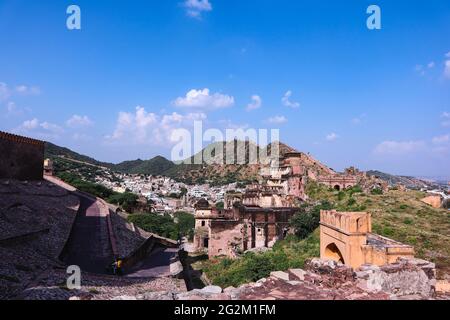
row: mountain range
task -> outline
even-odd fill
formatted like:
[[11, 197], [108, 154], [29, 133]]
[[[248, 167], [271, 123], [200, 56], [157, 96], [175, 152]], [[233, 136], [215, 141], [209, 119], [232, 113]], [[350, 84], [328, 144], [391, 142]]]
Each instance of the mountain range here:
[[[270, 161], [272, 154], [273, 144], [270, 144], [263, 149], [251, 142], [235, 141], [217, 142], [209, 145], [200, 152], [181, 163], [175, 163], [161, 156], [157, 156], [148, 160], [137, 159], [116, 164], [99, 161], [91, 157], [83, 155], [66, 148], [47, 142], [45, 146], [45, 157], [51, 159], [57, 164], [63, 161], [75, 162], [79, 165], [108, 169], [114, 172], [133, 174], [158, 175], [167, 176], [179, 181], [191, 184], [202, 184], [208, 182], [213, 185], [221, 185], [236, 182], [251, 182], [257, 181], [262, 164], [249, 164], [249, 155], [251, 147], [260, 154], [267, 154]], [[429, 182], [413, 177], [399, 176], [373, 170], [367, 172], [368, 175], [375, 176], [386, 181], [391, 185], [402, 184], [410, 188], [421, 188], [427, 186]], [[302, 156], [302, 163], [306, 168], [323, 175], [333, 174], [336, 172], [311, 156], [300, 152]], [[245, 154], [242, 164], [223, 164], [227, 155], [232, 159], [237, 160], [236, 154]], [[287, 153], [299, 151], [283, 143], [279, 143], [279, 155], [283, 156]], [[203, 155], [211, 155], [209, 160], [205, 159]]]

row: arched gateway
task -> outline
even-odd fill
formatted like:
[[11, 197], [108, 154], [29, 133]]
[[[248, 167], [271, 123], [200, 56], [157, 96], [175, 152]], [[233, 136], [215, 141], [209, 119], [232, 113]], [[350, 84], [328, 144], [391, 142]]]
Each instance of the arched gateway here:
[[326, 259], [335, 261], [340, 262], [345, 265], [345, 261], [343, 257], [341, 252], [335, 243], [331, 243], [325, 248], [325, 252], [324, 254]]
[[369, 213], [363, 212], [338, 212], [334, 210], [330, 211], [321, 211], [320, 224], [320, 250], [321, 258], [325, 260], [333, 260], [355, 268], [367, 263], [381, 265], [395, 262], [400, 257], [414, 257], [414, 251], [412, 247], [371, 233], [371, 217]]

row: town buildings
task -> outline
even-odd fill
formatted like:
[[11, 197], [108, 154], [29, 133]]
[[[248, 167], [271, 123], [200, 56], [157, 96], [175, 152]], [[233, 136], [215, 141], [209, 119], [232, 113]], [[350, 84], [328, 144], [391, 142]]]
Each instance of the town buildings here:
[[196, 204], [195, 213], [196, 222], [194, 244], [197, 250], [207, 250], [210, 257], [223, 255], [230, 257], [235, 257], [242, 251], [272, 247], [276, 241], [283, 239], [289, 233], [289, 221], [296, 211], [297, 205], [306, 199], [305, 189], [306, 179], [306, 173], [301, 163], [301, 153], [288, 153], [280, 162], [280, 167], [272, 163], [269, 168], [264, 168], [261, 173], [261, 180], [260, 184], [249, 185], [244, 192], [230, 192], [225, 195], [224, 204], [224, 209], [218, 209], [207, 201], [203, 199]]

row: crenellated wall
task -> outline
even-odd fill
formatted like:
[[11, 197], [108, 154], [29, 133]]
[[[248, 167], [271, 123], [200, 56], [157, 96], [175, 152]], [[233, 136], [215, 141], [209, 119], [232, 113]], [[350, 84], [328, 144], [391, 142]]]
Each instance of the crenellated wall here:
[[0, 131], [0, 179], [33, 180], [43, 180], [44, 165], [44, 143], [45, 142], [29, 138], [15, 135], [3, 132]]
[[414, 250], [412, 247], [378, 235], [371, 233], [371, 214], [364, 212], [338, 212], [334, 210], [328, 211], [322, 210], [320, 214], [320, 246], [321, 258], [331, 260], [339, 261], [346, 265], [357, 268], [364, 264], [370, 264], [381, 265], [393, 263], [399, 258], [414, 258]]

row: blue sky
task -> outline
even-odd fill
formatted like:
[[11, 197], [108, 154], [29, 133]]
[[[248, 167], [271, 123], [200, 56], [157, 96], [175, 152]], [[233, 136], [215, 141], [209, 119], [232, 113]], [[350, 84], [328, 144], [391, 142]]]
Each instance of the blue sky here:
[[[450, 176], [450, 3], [446, 0], [416, 1], [351, 1], [228, 0], [104, 1], [0, 0], [0, 129], [51, 141], [104, 161], [115, 162], [138, 158], [146, 159], [159, 154], [169, 157], [173, 144], [169, 138], [175, 128], [190, 128], [194, 119], [202, 119], [206, 128], [279, 128], [282, 141], [317, 158], [338, 171], [353, 164], [364, 170], [377, 169], [397, 174], [424, 176]], [[366, 9], [372, 3], [381, 7], [382, 30], [368, 30]], [[68, 30], [66, 8], [74, 3], [81, 8], [81, 30]]]

